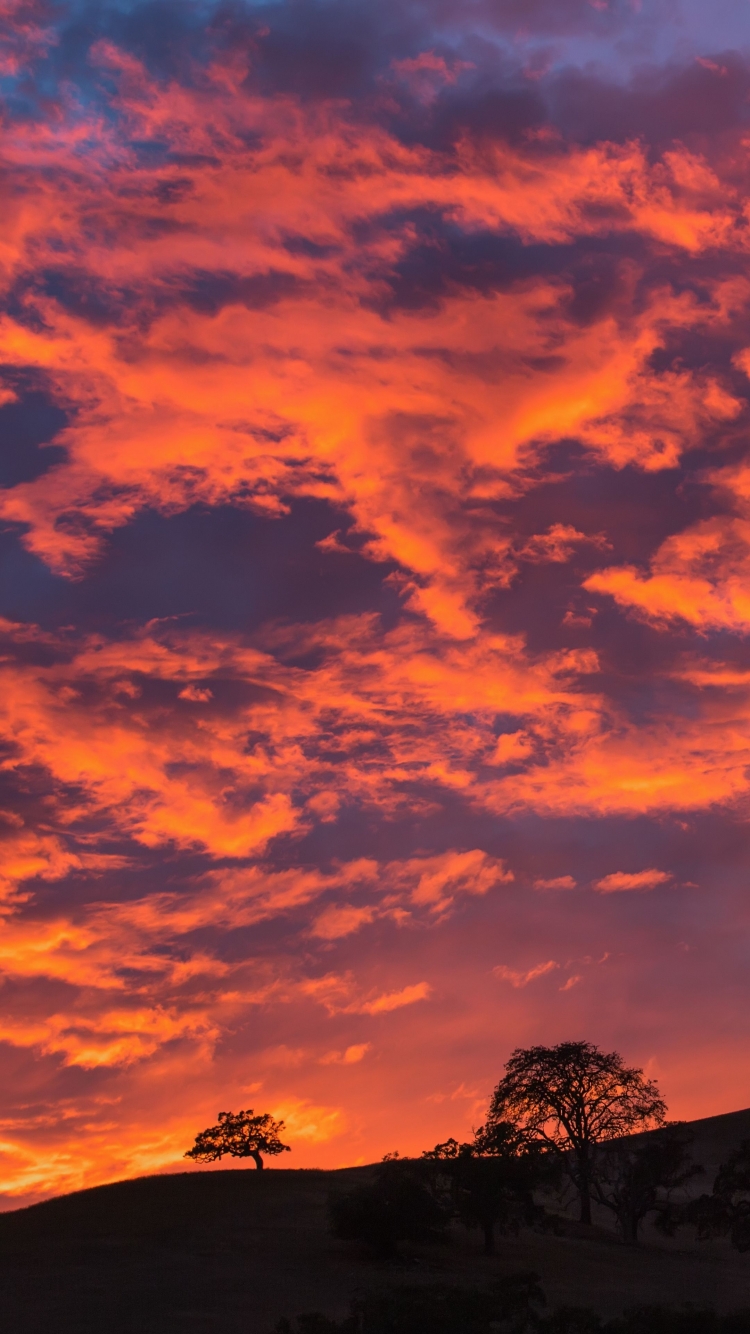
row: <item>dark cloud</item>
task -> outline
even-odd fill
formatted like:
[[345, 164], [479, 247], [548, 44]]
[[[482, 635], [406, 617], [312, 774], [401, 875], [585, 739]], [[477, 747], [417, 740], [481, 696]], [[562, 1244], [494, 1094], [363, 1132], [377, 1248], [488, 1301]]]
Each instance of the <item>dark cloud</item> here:
[[737, 51], [716, 52], [711, 48], [687, 64], [654, 66], [638, 71], [629, 82], [620, 84], [571, 68], [552, 78], [546, 91], [553, 120], [571, 141], [588, 143], [606, 140], [622, 143], [635, 137], [644, 138], [656, 152], [674, 139], [682, 139], [700, 148], [710, 137], [715, 151], [725, 133], [733, 137], [750, 122], [748, 99], [750, 72], [746, 59]]
[[34, 376], [15, 375], [11, 374], [6, 382], [11, 386], [16, 385], [16, 399], [0, 405], [0, 487], [10, 487], [33, 480], [66, 459], [68, 453], [63, 446], [52, 442], [68, 423], [68, 416]]
[[0, 549], [0, 569], [6, 573], [0, 584], [0, 614], [12, 620], [33, 620], [49, 628], [72, 623], [82, 630], [96, 627], [116, 633], [119, 625], [172, 616], [193, 618], [196, 623], [250, 632], [267, 620], [320, 620], [333, 615], [372, 609], [391, 617], [398, 605], [395, 592], [384, 583], [394, 563], [374, 564], [357, 553], [355, 541], [351, 550], [322, 550], [315, 544], [339, 530], [345, 539], [349, 519], [322, 502], [295, 501], [288, 516], [267, 518], [239, 508], [198, 506], [168, 517], [147, 511], [113, 534], [101, 559], [93, 564], [84, 581], [73, 582], [52, 576], [34, 557], [22, 552], [14, 536], [6, 534], [4, 552]]

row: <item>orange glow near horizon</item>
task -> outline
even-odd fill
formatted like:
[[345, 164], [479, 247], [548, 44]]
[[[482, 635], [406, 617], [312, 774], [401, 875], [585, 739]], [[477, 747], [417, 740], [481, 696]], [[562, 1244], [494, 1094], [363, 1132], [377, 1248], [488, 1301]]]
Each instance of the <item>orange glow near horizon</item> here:
[[[0, 1203], [5, 1207], [127, 1175], [183, 1169], [182, 1153], [220, 1109], [251, 1105], [285, 1119], [293, 1154], [279, 1166], [343, 1166], [469, 1134], [513, 1046], [582, 1037], [616, 1049], [659, 1081], [674, 1117], [692, 1118], [746, 1106], [747, 815], [750, 792], [750, 379], [750, 170], [745, 112], [750, 72], [739, 55], [723, 65], [720, 124], [713, 62], [666, 65], [648, 94], [639, 77], [572, 74], [562, 60], [540, 81], [525, 75], [493, 6], [474, 6], [459, 37], [393, 28], [387, 60], [350, 74], [326, 4], [300, 73], [295, 19], [285, 5], [168, 11], [164, 43], [127, 4], [82, 38], [74, 6], [4, 0], [0, 350], [0, 1059]], [[569, 1], [554, 40], [576, 42], [614, 19]], [[621, 111], [599, 124], [609, 93]]]

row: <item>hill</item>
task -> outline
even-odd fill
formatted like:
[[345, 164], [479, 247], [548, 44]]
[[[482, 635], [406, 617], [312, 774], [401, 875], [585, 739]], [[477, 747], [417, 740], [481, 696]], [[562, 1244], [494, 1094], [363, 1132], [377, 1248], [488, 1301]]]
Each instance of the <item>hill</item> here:
[[[685, 1237], [669, 1243], [651, 1236], [639, 1249], [625, 1248], [601, 1226], [584, 1232], [572, 1224], [563, 1237], [529, 1232], [502, 1241], [497, 1259], [483, 1257], [478, 1237], [458, 1229], [452, 1245], [434, 1250], [412, 1247], [401, 1266], [383, 1267], [365, 1261], [352, 1246], [332, 1240], [327, 1230], [326, 1201], [331, 1190], [345, 1189], [373, 1171], [367, 1167], [328, 1171], [290, 1169], [207, 1171], [142, 1178], [87, 1190], [0, 1215], [1, 1328], [19, 1334], [234, 1334], [270, 1334], [279, 1317], [316, 1309], [343, 1315], [353, 1294], [378, 1286], [442, 1279], [460, 1283], [485, 1283], [499, 1273], [535, 1268], [552, 1303], [590, 1304], [608, 1315], [641, 1301], [709, 1304], [723, 1310], [750, 1305], [750, 1256], [739, 1256], [724, 1242], [698, 1244]], [[750, 1110], [693, 1122], [695, 1158], [708, 1168], [702, 1188], [709, 1188], [717, 1164], [750, 1130]]]

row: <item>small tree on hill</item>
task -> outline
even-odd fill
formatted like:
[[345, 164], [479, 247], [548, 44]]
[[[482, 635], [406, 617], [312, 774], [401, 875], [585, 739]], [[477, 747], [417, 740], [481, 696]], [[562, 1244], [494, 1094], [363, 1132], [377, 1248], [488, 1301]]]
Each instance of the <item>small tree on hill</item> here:
[[489, 1109], [486, 1132], [499, 1123], [512, 1123], [523, 1135], [556, 1151], [579, 1193], [581, 1222], [591, 1223], [591, 1195], [594, 1147], [597, 1143], [664, 1124], [666, 1106], [655, 1083], [645, 1078], [641, 1069], [625, 1067], [618, 1052], [605, 1053], [589, 1042], [564, 1042], [554, 1047], [538, 1046], [514, 1051], [493, 1094]]
[[221, 1111], [218, 1115], [218, 1124], [199, 1133], [192, 1148], [184, 1156], [199, 1162], [210, 1162], [218, 1160], [227, 1155], [240, 1158], [253, 1158], [258, 1170], [264, 1167], [262, 1155], [276, 1156], [285, 1151], [290, 1151], [290, 1146], [283, 1144], [279, 1138], [284, 1129], [284, 1121], [275, 1121], [269, 1113], [255, 1115], [252, 1108], [234, 1113]]

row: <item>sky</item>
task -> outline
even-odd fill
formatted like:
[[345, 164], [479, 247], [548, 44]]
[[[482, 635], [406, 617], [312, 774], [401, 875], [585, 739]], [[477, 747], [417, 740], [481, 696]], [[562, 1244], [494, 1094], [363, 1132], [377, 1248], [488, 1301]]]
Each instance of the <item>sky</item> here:
[[750, 3], [680, 0], [280, 0], [276, 3], [0, 0], [0, 844], [0, 1208], [118, 1178], [186, 1168], [181, 1156], [219, 1111], [251, 1107], [285, 1118], [290, 1167], [340, 1167], [471, 1135], [514, 1047], [583, 1039], [617, 1051], [658, 1081], [674, 1118], [712, 1115], [750, 1105], [748, 839], [750, 780]]

